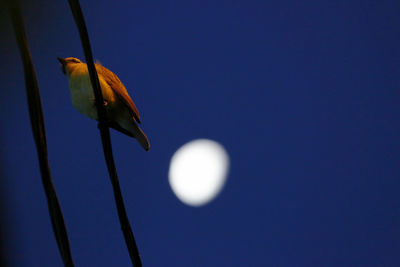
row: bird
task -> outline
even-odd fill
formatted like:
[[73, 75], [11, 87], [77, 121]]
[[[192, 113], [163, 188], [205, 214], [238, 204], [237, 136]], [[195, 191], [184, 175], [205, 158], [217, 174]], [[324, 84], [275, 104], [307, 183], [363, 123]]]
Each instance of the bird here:
[[[148, 138], [138, 125], [141, 122], [138, 110], [128, 93], [125, 87], [118, 77], [111, 71], [105, 67], [96, 63], [95, 66], [98, 76], [104, 102], [104, 106], [106, 111], [106, 118], [108, 126], [131, 137], [135, 138], [144, 150], [148, 151], [150, 147]], [[95, 98], [88, 71], [87, 64], [75, 57], [57, 58], [61, 65], [61, 70], [68, 78], [72, 102], [74, 107], [82, 114], [92, 119], [98, 120], [97, 110], [95, 103]]]

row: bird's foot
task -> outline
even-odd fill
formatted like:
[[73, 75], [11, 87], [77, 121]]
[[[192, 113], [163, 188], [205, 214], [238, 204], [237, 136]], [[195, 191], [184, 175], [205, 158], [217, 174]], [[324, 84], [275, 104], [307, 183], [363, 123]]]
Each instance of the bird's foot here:
[[[103, 106], [108, 106], [108, 101], [107, 100], [103, 100]], [[92, 99], [94, 106], [96, 104], [96, 100], [94, 98]]]

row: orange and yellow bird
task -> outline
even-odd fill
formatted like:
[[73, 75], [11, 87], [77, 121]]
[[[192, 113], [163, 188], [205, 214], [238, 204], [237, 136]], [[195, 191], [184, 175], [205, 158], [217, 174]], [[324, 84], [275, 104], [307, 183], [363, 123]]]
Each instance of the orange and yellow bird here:
[[[129, 136], [136, 138], [140, 145], [148, 152], [150, 145], [147, 137], [137, 124], [141, 123], [138, 111], [134, 103], [130, 97], [125, 87], [116, 75], [106, 68], [98, 64], [95, 64], [104, 101], [107, 122], [109, 126]], [[88, 71], [87, 64], [74, 57], [58, 58], [62, 66], [62, 71], [68, 78], [72, 101], [75, 108], [81, 113], [93, 119], [98, 120], [97, 110], [95, 104], [95, 99]]]

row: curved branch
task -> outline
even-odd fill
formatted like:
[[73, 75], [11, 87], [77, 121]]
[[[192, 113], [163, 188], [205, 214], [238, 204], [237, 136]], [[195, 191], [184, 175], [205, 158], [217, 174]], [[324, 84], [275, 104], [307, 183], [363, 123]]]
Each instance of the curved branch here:
[[121, 192], [117, 173], [112, 153], [112, 148], [109, 130], [106, 120], [106, 113], [103, 104], [103, 97], [101, 92], [97, 73], [95, 68], [87, 29], [81, 8], [78, 0], [68, 0], [75, 21], [79, 31], [83, 47], [91, 81], [95, 97], [95, 102], [98, 114], [99, 122], [99, 127], [105, 158], [107, 164], [108, 170], [112, 185], [121, 227], [133, 266], [140, 267], [142, 266], [139, 252], [136, 243], [128, 218], [126, 212]]
[[74, 266], [67, 233], [61, 209], [51, 177], [48, 159], [48, 155], [44, 122], [39, 89], [37, 80], [27, 40], [21, 11], [17, 0], [7, 0], [13, 26], [23, 64], [24, 70], [27, 96], [29, 111], [31, 125], [37, 150], [43, 186], [45, 191], [50, 216], [54, 234], [56, 238], [57, 244], [65, 266], [70, 267]]

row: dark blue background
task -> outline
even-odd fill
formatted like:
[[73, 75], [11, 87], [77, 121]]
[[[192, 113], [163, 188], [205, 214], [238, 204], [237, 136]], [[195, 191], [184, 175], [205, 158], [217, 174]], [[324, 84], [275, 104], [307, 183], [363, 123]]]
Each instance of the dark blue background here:
[[[151, 152], [145, 153], [134, 140], [112, 131], [114, 153], [127, 210], [145, 266], [400, 266], [400, 138], [399, 116], [400, 32], [399, 1], [377, 1], [151, 1], [82, 1], [95, 58], [120, 76], [140, 111], [144, 129], [151, 141]], [[46, 125], [51, 170], [65, 217], [76, 266], [131, 266], [120, 228], [96, 123], [79, 114], [72, 106], [66, 77], [61, 72], [56, 57], [73, 56], [84, 59], [79, 37], [67, 1], [47, 1], [24, 5], [25, 23], [40, 86]], [[6, 10], [1, 8], [2, 33], [0, 75], [1, 153], [5, 176], [3, 180], [6, 201], [7, 243], [6, 257], [10, 266], [62, 266], [51, 228], [28, 116], [22, 68]], [[230, 155], [231, 167], [226, 187], [215, 201], [201, 208], [192, 208], [180, 203], [169, 187], [167, 175], [171, 156], [182, 144], [196, 138], [208, 138], [221, 142]]]

